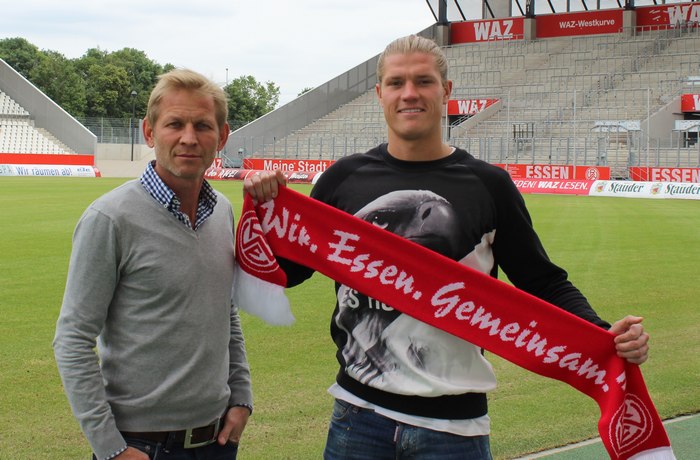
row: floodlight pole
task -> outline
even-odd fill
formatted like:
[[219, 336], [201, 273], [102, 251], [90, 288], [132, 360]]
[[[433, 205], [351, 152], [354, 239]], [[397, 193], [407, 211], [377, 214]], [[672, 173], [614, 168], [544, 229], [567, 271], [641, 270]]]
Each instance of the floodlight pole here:
[[131, 151], [131, 161], [134, 162], [134, 131], [135, 109], [135, 101], [137, 93], [134, 89], [130, 94], [132, 101], [132, 115], [130, 119], [130, 129]]

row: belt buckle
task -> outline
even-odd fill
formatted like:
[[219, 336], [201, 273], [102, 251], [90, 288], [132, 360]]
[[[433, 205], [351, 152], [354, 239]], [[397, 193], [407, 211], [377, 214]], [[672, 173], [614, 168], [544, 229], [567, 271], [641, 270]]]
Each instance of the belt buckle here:
[[196, 448], [206, 446], [215, 442], [218, 435], [221, 419], [218, 419], [215, 421], [213, 434], [211, 438], [202, 442], [196, 443], [192, 443], [191, 440], [193, 433], [192, 433], [194, 429], [188, 429], [185, 431], [185, 435], [183, 447], [186, 449], [192, 448]]

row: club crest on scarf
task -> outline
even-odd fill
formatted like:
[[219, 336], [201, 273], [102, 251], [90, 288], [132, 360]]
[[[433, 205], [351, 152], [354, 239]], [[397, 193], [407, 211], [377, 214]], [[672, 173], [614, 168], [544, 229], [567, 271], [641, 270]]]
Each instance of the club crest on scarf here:
[[645, 442], [652, 434], [652, 415], [642, 400], [634, 394], [627, 394], [623, 403], [616, 412], [611, 421], [609, 434], [612, 447], [620, 456], [624, 454], [634, 447], [638, 446]]
[[269, 282], [283, 286], [286, 282], [286, 277], [284, 273], [280, 268], [268, 244], [254, 210], [244, 210], [237, 229], [236, 240], [237, 257], [238, 263], [242, 265], [245, 270], [256, 276]]

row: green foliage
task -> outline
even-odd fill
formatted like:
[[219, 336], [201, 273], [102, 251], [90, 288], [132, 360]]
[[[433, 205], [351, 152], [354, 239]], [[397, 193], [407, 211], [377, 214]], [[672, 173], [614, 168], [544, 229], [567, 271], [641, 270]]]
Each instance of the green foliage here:
[[280, 88], [272, 82], [259, 83], [252, 75], [238, 77], [223, 88], [229, 99], [228, 105], [229, 109], [229, 118], [233, 124], [232, 129], [236, 129], [241, 126], [258, 118], [274, 109], [279, 102]]
[[100, 65], [96, 64], [92, 65], [87, 69], [86, 76], [87, 110], [86, 116], [93, 117], [111, 117], [111, 114], [117, 114], [118, 118], [130, 117], [132, 108], [123, 106], [130, 101], [122, 96], [131, 93], [131, 87], [126, 69], [108, 63]]
[[[96, 48], [89, 48], [81, 58], [72, 60], [55, 51], [41, 50], [23, 38], [0, 39], [0, 57], [74, 117], [130, 118], [132, 114], [132, 105], [138, 119], [144, 117], [150, 92], [156, 83], [158, 75], [173, 69], [173, 64], [161, 65], [147, 57], [143, 51], [131, 48], [110, 52]], [[229, 99], [229, 116], [232, 129], [236, 129], [275, 109], [279, 101], [280, 88], [272, 82], [259, 83], [253, 76], [240, 76], [223, 88]], [[136, 91], [136, 96], [132, 100], [131, 92]]]
[[23, 38], [15, 37], [17, 38], [9, 38], [0, 40], [0, 59], [2, 59], [24, 77], [28, 79], [32, 70], [37, 63], [39, 58], [40, 52], [38, 48]]
[[[700, 311], [697, 307], [697, 237], [700, 226], [700, 201], [575, 197], [531, 195], [525, 196], [536, 227], [551, 258], [564, 267], [604, 319], [615, 320], [629, 313], [642, 315], [652, 338], [650, 360], [641, 367], [648, 387], [662, 419], [700, 411], [700, 348], [696, 337]], [[71, 246], [71, 233], [84, 208], [98, 196], [125, 181], [120, 179], [0, 177], [0, 234], [0, 372], [0, 459], [62, 459], [89, 458], [89, 448], [72, 416], [55, 367], [51, 343], [61, 301]], [[326, 391], [336, 374], [335, 349], [327, 330], [335, 298], [330, 280], [316, 273], [310, 280], [288, 292], [297, 323], [290, 327], [271, 327], [248, 315], [241, 314], [252, 370], [256, 408], [243, 437], [239, 459], [320, 459], [332, 403]], [[562, 383], [539, 377], [487, 353], [495, 368], [500, 387], [489, 396], [494, 459], [506, 459], [595, 436], [599, 412], [593, 401]], [[241, 182], [217, 181], [212, 184], [232, 201], [236, 217], [241, 214]], [[294, 185], [297, 190], [308, 193], [310, 186]], [[43, 442], [35, 442], [39, 426]]]
[[[173, 68], [171, 64], [161, 65], [148, 58], [144, 52], [130, 48], [109, 52], [95, 48], [88, 49], [84, 55], [77, 59], [68, 59], [58, 52], [49, 50], [40, 50], [23, 38], [0, 39], [0, 57], [74, 117], [85, 117], [128, 118], [132, 116], [132, 103], [139, 118], [144, 116], [149, 95], [157, 80], [157, 76]], [[132, 99], [131, 91], [137, 91], [136, 99]]]
[[314, 89], [313, 87], [305, 87], [299, 92], [297, 96], [300, 96]]
[[[130, 118], [132, 114], [132, 105], [138, 119], [144, 117], [150, 92], [156, 83], [159, 75], [175, 68], [172, 64], [161, 65], [151, 59], [142, 51], [132, 48], [125, 48], [112, 52], [90, 47], [79, 59], [68, 59], [60, 53], [49, 50], [41, 50], [23, 38], [0, 39], [0, 57], [74, 117]], [[224, 89], [229, 99], [229, 115], [231, 128], [235, 129], [275, 109], [279, 101], [280, 88], [272, 82], [259, 83], [253, 76], [240, 76], [227, 85]], [[136, 96], [132, 100], [131, 92], [136, 91]]]
[[68, 112], [76, 116], [84, 115], [86, 106], [85, 87], [84, 82], [76, 72], [74, 63], [63, 55], [54, 51], [45, 51], [38, 54], [38, 62], [30, 71], [28, 79], [50, 98]]
[[[142, 118], [145, 114], [148, 99], [151, 91], [156, 82], [159, 75], [173, 68], [171, 64], [163, 66], [148, 58], [144, 52], [131, 48], [125, 48], [111, 53], [97, 48], [91, 48], [80, 58], [76, 62], [76, 66], [80, 74], [85, 81], [88, 100], [87, 116], [100, 116], [112, 118], [128, 118], [132, 116], [132, 102], [138, 118]], [[136, 98], [132, 100], [131, 91], [136, 91]]]

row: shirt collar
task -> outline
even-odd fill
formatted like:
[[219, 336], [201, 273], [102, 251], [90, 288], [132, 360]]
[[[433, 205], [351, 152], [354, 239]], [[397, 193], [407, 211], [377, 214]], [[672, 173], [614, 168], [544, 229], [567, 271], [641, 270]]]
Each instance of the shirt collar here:
[[[145, 190], [161, 205], [166, 208], [179, 220], [190, 227], [192, 227], [189, 218], [180, 211], [180, 201], [172, 189], [168, 187], [156, 172], [154, 167], [155, 165], [155, 160], [148, 163], [145, 170], [140, 179], [140, 181]], [[199, 196], [196, 216], [195, 229], [199, 228], [212, 213], [217, 201], [217, 197], [214, 190], [208, 182], [204, 180]]]

